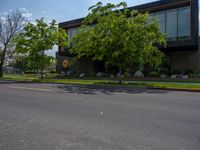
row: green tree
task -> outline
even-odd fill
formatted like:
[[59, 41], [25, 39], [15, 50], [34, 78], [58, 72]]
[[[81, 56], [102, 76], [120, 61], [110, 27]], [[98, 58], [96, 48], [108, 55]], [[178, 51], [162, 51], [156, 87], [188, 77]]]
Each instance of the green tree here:
[[[159, 47], [165, 46], [166, 42], [165, 40], [165, 36], [160, 30], [156, 19], [151, 17], [150, 17], [148, 13], [140, 13], [135, 10], [131, 10], [127, 9], [127, 4], [123, 2], [116, 5], [108, 3], [105, 7], [100, 1], [97, 4], [89, 8], [89, 14], [85, 19], [81, 28], [78, 34], [73, 37], [72, 42], [72, 47], [70, 51], [77, 56], [78, 60], [79, 59], [86, 56], [91, 57], [95, 60], [103, 60], [108, 64], [114, 65], [118, 67], [120, 75], [122, 74], [122, 70], [135, 63], [155, 65], [159, 65], [162, 61], [164, 55], [159, 49]], [[91, 26], [92, 24], [96, 24], [92, 27]], [[121, 83], [121, 77], [120, 80]]]
[[26, 57], [22, 55], [16, 55], [12, 61], [11, 62], [10, 66], [14, 67], [15, 68], [20, 69], [21, 72], [24, 72], [26, 69], [27, 61], [27, 57]]
[[[23, 55], [16, 55], [12, 61], [10, 65], [11, 66], [15, 68], [17, 68], [21, 70], [21, 72], [30, 72], [34, 73], [39, 72], [40, 64], [41, 63], [37, 62], [38, 58], [37, 58], [33, 55], [27, 55], [29, 56]], [[53, 64], [55, 64], [54, 61], [55, 63], [55, 58], [52, 56], [46, 56], [45, 59], [46, 63], [45, 64], [44, 62], [45, 66], [44, 68], [49, 67]], [[50, 61], [50, 65], [49, 63]]]
[[51, 62], [51, 57], [47, 56], [45, 52], [53, 48], [54, 45], [58, 45], [64, 47], [68, 45], [67, 38], [68, 38], [66, 33], [63, 29], [59, 29], [57, 24], [55, 20], [48, 24], [44, 22], [43, 17], [42, 19], [36, 20], [36, 24], [30, 23], [27, 24], [24, 29], [24, 32], [17, 35], [15, 39], [16, 45], [16, 52], [21, 53], [26, 53], [31, 61], [37, 69], [40, 69], [41, 77], [42, 81], [43, 79], [44, 75], [44, 70]]

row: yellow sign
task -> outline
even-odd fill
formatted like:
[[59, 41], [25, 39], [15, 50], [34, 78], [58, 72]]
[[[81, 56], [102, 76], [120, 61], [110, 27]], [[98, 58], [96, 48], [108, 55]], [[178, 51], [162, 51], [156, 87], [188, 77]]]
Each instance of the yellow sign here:
[[66, 58], [63, 62], [63, 66], [65, 69], [69, 67], [69, 62]]

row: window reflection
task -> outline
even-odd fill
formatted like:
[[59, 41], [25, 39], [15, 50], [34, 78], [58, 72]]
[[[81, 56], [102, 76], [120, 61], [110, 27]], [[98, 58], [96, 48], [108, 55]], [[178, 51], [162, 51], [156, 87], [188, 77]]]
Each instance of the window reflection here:
[[[188, 5], [188, 7], [184, 7], [175, 9], [167, 10], [159, 12], [151, 13], [150, 16], [151, 17], [153, 16], [157, 18], [159, 27], [160, 27], [161, 32], [166, 33], [168, 42], [169, 41], [182, 40], [189, 39], [191, 35], [191, 9]], [[68, 29], [68, 31], [69, 39], [73, 38], [80, 30], [80, 27], [76, 27], [78, 28], [72, 28]], [[91, 27], [95, 27], [95, 23], [94, 25], [91, 25]]]
[[178, 9], [178, 38], [181, 39], [187, 39], [188, 37], [189, 35], [190, 37], [190, 27], [191, 29], [190, 25], [190, 21], [191, 23], [190, 18], [190, 9], [188, 8], [182, 8]]
[[184, 8], [180, 8], [163, 11], [150, 14], [150, 16], [154, 16], [157, 18], [159, 27], [160, 27], [161, 32], [166, 33], [168, 42], [169, 41], [182, 40], [189, 39], [191, 35], [191, 11], [190, 7], [182, 7]]
[[158, 21], [158, 24], [160, 28], [161, 32], [165, 33], [166, 31], [166, 27], [165, 29], [166, 25], [165, 27], [166, 22], [165, 17], [165, 11], [161, 11], [163, 12], [159, 12], [154, 14]]

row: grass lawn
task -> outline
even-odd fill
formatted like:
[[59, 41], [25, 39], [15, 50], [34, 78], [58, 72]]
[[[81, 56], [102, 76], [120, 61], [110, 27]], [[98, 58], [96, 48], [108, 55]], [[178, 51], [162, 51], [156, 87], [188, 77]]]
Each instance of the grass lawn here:
[[57, 74], [52, 74], [47, 76], [42, 82], [39, 78], [39, 76], [35, 75], [15, 75], [7, 74], [9, 75], [5, 75], [2, 79], [1, 77], [0, 80], [5, 80], [24, 81], [34, 82], [47, 83], [55, 83], [74, 84], [93, 85], [100, 85], [115, 86], [119, 86], [138, 87], [146, 87], [155, 88], [172, 89], [176, 89], [195, 90], [200, 90], [200, 79], [189, 79], [185, 80], [179, 79], [155, 79], [151, 78], [139, 79], [128, 78], [123, 80], [122, 84], [118, 83], [117, 79], [103, 78], [86, 77], [82, 79], [81, 79], [77, 77], [58, 77]]

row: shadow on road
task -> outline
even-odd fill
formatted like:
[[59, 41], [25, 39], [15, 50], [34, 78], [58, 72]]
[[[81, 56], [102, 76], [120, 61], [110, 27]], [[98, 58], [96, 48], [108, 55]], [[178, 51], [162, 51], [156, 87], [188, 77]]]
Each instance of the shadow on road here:
[[109, 95], [112, 95], [112, 93], [127, 93], [131, 94], [146, 93], [155, 93], [166, 94], [170, 92], [171, 91], [165, 90], [157, 90], [148, 88], [134, 87], [127, 87], [113, 86], [95, 85], [58, 85], [57, 87], [58, 89], [62, 89], [61, 91], [67, 92], [69, 93], [86, 94], [93, 94], [93, 95], [101, 93]]
[[35, 88], [39, 88], [41, 89], [43, 88], [53, 90], [59, 93], [70, 93], [85, 94], [89, 94], [93, 95], [102, 93], [104, 94], [111, 95], [114, 93], [125, 93], [134, 94], [145, 93], [166, 94], [170, 92], [169, 90], [161, 90], [148, 88], [142, 87], [131, 87], [119, 86], [101, 85], [73, 85], [67, 84], [49, 83], [45, 83], [29, 82], [11, 81], [0, 81], [0, 85], [13, 84], [27, 85], [31, 88], [36, 86], [34, 85], [39, 85]]

